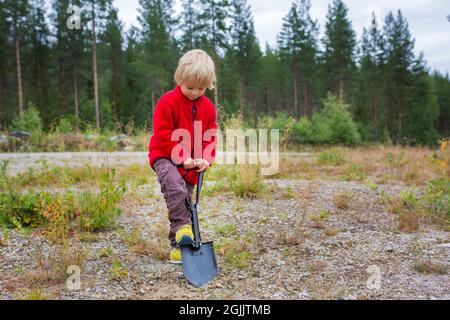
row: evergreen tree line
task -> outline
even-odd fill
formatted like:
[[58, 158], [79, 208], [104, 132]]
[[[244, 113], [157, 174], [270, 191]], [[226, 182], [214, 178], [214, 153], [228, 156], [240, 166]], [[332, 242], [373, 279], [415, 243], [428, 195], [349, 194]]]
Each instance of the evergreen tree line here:
[[328, 96], [347, 107], [363, 140], [381, 142], [433, 144], [440, 138], [449, 136], [450, 77], [428, 69], [423, 55], [414, 55], [414, 39], [409, 30], [408, 23], [400, 10], [383, 18], [373, 15], [370, 27], [364, 29], [362, 38], [358, 40], [348, 15], [348, 9], [342, 0], [333, 0], [328, 7], [324, 35], [319, 34], [319, 23], [310, 16], [311, 0], [294, 0], [285, 17], [274, 48], [267, 44], [262, 48], [256, 36], [251, 9], [246, 0], [182, 0], [182, 13], [175, 14], [173, 0], [139, 0], [139, 26], [125, 29], [111, 0], [54, 0], [48, 9], [44, 0], [2, 0], [0, 4], [0, 126], [2, 130], [10, 129], [14, 119], [27, 108], [36, 107], [47, 131], [62, 118], [83, 129], [87, 126], [110, 130], [133, 121], [135, 126], [151, 128], [152, 112], [159, 97], [174, 86], [173, 76], [179, 57], [189, 49], [200, 48], [210, 53], [216, 65], [218, 82], [215, 89], [207, 93], [217, 107], [220, 122], [233, 113], [241, 115], [246, 123], [257, 125], [262, 116], [282, 115], [305, 121], [324, 111]]

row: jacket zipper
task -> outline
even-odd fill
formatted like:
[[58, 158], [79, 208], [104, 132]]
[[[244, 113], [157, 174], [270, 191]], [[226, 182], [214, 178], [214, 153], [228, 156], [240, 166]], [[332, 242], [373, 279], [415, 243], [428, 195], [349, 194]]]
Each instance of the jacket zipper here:
[[[194, 102], [192, 107], [193, 121], [193, 133], [195, 130], [195, 119], [197, 111], [197, 110]], [[194, 152], [193, 143], [191, 143], [191, 157], [193, 160]], [[184, 178], [189, 172], [189, 168], [184, 175], [181, 177]], [[191, 142], [193, 141], [192, 139]]]
[[[192, 140], [195, 144], [195, 119], [197, 111], [197, 110], [194, 102], [192, 107], [193, 119], [193, 127], [194, 139]], [[191, 157], [193, 160], [194, 152], [194, 145], [193, 145], [191, 147]]]

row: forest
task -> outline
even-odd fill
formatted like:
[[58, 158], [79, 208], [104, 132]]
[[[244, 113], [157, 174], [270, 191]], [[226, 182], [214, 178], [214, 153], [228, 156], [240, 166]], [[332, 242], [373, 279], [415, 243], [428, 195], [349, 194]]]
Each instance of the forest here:
[[222, 125], [228, 118], [239, 117], [247, 127], [276, 127], [289, 132], [293, 143], [341, 143], [358, 144], [364, 142], [387, 143], [406, 145], [437, 145], [440, 139], [450, 136], [450, 76], [429, 68], [424, 54], [416, 54], [414, 36], [409, 30], [408, 21], [400, 10], [379, 18], [373, 14], [371, 25], [363, 30], [361, 39], [357, 38], [348, 14], [348, 8], [343, 0], [330, 0], [323, 35], [319, 31], [319, 23], [311, 14], [311, 0], [294, 0], [289, 11], [285, 15], [274, 46], [260, 43], [256, 35], [251, 7], [246, 0], [182, 0], [182, 11], [176, 15], [173, 0], [139, 0], [138, 24], [126, 30], [111, 0], [52, 1], [50, 5], [45, 0], [2, 0], [0, 4], [0, 131], [6, 133], [16, 130], [50, 132], [59, 126], [68, 126], [74, 130], [123, 131], [128, 124], [151, 132], [152, 112], [160, 96], [175, 86], [173, 75], [180, 57], [189, 49], [200, 48], [208, 52], [216, 63], [217, 81], [215, 89], [207, 92], [218, 111], [218, 120]]

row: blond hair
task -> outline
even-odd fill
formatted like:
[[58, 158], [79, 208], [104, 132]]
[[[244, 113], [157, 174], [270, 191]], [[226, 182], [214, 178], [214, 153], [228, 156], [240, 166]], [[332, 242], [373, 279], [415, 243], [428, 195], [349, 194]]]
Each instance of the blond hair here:
[[188, 82], [196, 85], [213, 89], [216, 81], [215, 70], [214, 63], [210, 56], [204, 51], [199, 49], [195, 49], [189, 51], [182, 56], [179, 61], [174, 77], [176, 83], [180, 85]]

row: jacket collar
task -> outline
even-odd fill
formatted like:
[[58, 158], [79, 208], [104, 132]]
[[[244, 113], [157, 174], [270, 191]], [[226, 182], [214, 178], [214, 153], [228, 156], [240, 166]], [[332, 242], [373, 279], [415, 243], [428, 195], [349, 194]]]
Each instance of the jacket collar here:
[[196, 104], [200, 102], [204, 99], [204, 95], [203, 95], [195, 100], [191, 100], [184, 95], [181, 90], [181, 86], [179, 85], [177, 85], [174, 90], [175, 90], [176, 94], [180, 97], [184, 104], [185, 103], [190, 103], [188, 104], [196, 103]]

